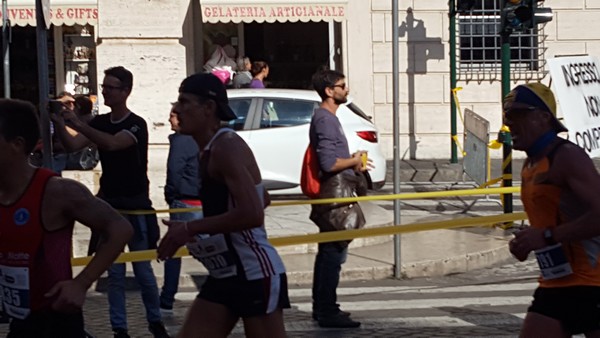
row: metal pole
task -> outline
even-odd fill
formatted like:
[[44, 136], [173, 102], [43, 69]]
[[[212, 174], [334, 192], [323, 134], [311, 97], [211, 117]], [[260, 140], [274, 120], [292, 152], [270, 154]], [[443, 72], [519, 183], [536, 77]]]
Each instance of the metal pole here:
[[[400, 194], [400, 150], [399, 133], [400, 133], [399, 122], [399, 35], [398, 0], [392, 0], [392, 68], [393, 90], [393, 169], [393, 188], [394, 194]], [[401, 278], [401, 236], [398, 234], [394, 236], [394, 278]], [[399, 226], [401, 219], [400, 201], [396, 199], [394, 202], [394, 224]]]
[[39, 99], [39, 106], [41, 129], [41, 133], [43, 145], [43, 167], [52, 169], [52, 146], [50, 128], [50, 121], [47, 108], [49, 96], [48, 69], [47, 29], [44, 19], [41, 0], [36, 0], [36, 26], [38, 75]]
[[9, 51], [10, 41], [10, 22], [8, 16], [8, 9], [7, 0], [2, 0], [2, 31], [3, 63], [4, 85], [4, 97], [9, 99], [11, 94], [10, 91], [10, 55]]
[[458, 163], [457, 154], [457, 146], [454, 140], [457, 134], [457, 109], [455, 101], [453, 98], [452, 91], [456, 88], [457, 84], [456, 57], [456, 11], [455, 0], [449, 0], [449, 10], [450, 24], [449, 31], [450, 67], [450, 71], [451, 107], [451, 137], [452, 135], [451, 144], [451, 163]]
[[[501, 32], [502, 46], [501, 50], [502, 82], [502, 99], [510, 92], [510, 62], [511, 58], [510, 51], [510, 33], [506, 32]], [[502, 140], [503, 146], [503, 187], [512, 187], [512, 142], [510, 133], [505, 131], [500, 131], [500, 140]], [[503, 198], [504, 203], [504, 213], [513, 213], [513, 194], [505, 194]]]

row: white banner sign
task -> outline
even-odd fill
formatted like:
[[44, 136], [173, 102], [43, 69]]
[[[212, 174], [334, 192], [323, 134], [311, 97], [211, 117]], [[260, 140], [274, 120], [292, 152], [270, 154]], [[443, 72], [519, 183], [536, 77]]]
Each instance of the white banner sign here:
[[555, 95], [560, 104], [560, 108], [565, 121], [565, 125], [569, 130], [569, 139], [584, 149], [590, 157], [600, 157], [600, 58], [589, 56], [580, 56], [578, 57], [565, 57], [550, 59], [548, 61], [549, 68], [552, 79], [552, 86]]

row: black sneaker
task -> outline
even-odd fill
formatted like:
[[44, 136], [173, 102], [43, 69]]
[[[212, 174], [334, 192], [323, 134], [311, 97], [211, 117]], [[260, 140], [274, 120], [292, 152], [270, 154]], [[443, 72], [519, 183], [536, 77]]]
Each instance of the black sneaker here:
[[118, 328], [114, 329], [113, 330], [114, 334], [114, 338], [130, 338], [126, 329]]
[[[349, 316], [352, 314], [349, 312], [344, 311], [340, 309], [338, 314], [344, 316]], [[312, 315], [313, 320], [318, 321], [319, 319], [319, 315], [315, 312], [313, 312]]]
[[320, 327], [327, 328], [358, 328], [361, 324], [360, 322], [352, 320], [349, 316], [346, 316], [339, 314], [335, 315], [319, 316], [318, 323]]
[[159, 322], [153, 322], [149, 323], [149, 328], [148, 326], [149, 331], [153, 334], [154, 338], [171, 338], [167, 331], [162, 322], [158, 321]]

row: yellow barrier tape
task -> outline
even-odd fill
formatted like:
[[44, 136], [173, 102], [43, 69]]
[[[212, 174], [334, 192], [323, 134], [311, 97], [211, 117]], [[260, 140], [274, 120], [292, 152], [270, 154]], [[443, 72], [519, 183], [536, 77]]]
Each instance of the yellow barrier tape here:
[[[450, 90], [452, 91], [453, 99], [457, 108], [458, 113], [464, 129], [464, 124], [465, 124], [461, 109], [460, 104], [457, 93], [464, 88], [460, 87], [457, 87]], [[452, 139], [460, 150], [464, 158], [466, 155], [466, 153], [461, 145], [457, 135], [452, 135]]]
[[512, 153], [510, 153], [503, 162], [502, 165], [502, 169], [506, 168], [512, 160]]
[[520, 187], [501, 187], [497, 188], [491, 188], [483, 190], [479, 189], [452, 190], [436, 192], [427, 192], [409, 193], [386, 195], [364, 196], [359, 197], [339, 198], [318, 199], [308, 200], [286, 201], [276, 201], [271, 203], [272, 206], [285, 206], [309, 204], [319, 204], [342, 203], [356, 202], [378, 200], [395, 200], [422, 199], [444, 197], [466, 196], [475, 195], [508, 194], [520, 192]]
[[[269, 240], [273, 246], [287, 246], [312, 243], [339, 241], [367, 237], [393, 235], [413, 232], [468, 227], [482, 226], [510, 222], [527, 219], [526, 213], [521, 213], [465, 218], [443, 221], [439, 221], [373, 228], [366, 228], [354, 230], [338, 231], [314, 234], [280, 237], [270, 238]], [[155, 250], [146, 250], [121, 254], [115, 262], [118, 263], [144, 261], [155, 260], [157, 255]], [[92, 257], [76, 257], [71, 260], [72, 266], [80, 266], [88, 264]], [[174, 257], [180, 257], [190, 255], [185, 247], [178, 249]]]
[[452, 138], [452, 139], [456, 144], [460, 151], [463, 157], [467, 155], [467, 154], [462, 147], [460, 143], [457, 135], [453, 135]]
[[501, 177], [497, 177], [499, 178], [492, 179], [479, 186], [478, 189], [486, 188], [487, 187], [495, 184], [499, 182], [504, 178]]
[[[386, 195], [377, 195], [356, 197], [340, 198], [317, 199], [307, 200], [281, 201], [273, 201], [270, 206], [285, 206], [311, 204], [349, 203], [354, 202], [380, 200], [393, 200], [422, 199], [444, 197], [464, 196], [490, 194], [501, 194], [518, 193], [521, 187], [507, 187], [505, 188], [491, 188], [483, 192], [479, 189], [450, 190], [439, 192], [427, 192], [409, 193]], [[119, 210], [120, 214], [139, 215], [183, 212], [202, 211], [201, 207], [196, 208], [159, 209], [153, 210]]]
[[460, 103], [458, 97], [458, 91], [462, 90], [464, 88], [460, 87], [455, 87], [457, 88], [453, 88], [452, 91], [453, 98], [455, 102], [459, 116], [464, 127], [464, 120], [460, 106]]

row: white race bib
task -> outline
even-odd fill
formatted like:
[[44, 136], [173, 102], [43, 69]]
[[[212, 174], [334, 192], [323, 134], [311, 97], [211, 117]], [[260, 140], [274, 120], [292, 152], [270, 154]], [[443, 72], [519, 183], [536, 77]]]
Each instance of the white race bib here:
[[0, 294], [2, 298], [2, 303], [6, 314], [14, 318], [20, 319], [24, 319], [30, 314], [30, 292], [29, 269], [26, 267], [15, 267], [0, 265]]
[[237, 275], [237, 269], [234, 254], [228, 249], [224, 234], [217, 234], [210, 236], [194, 236], [194, 241], [186, 244], [186, 246], [191, 255], [201, 262], [207, 269], [212, 277], [217, 278], [223, 278], [235, 276]]
[[572, 274], [572, 269], [563, 250], [562, 245], [559, 243], [535, 251], [536, 258], [543, 278], [545, 280], [557, 279]]

